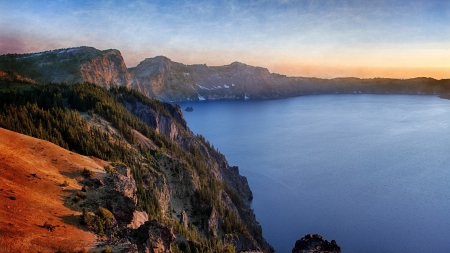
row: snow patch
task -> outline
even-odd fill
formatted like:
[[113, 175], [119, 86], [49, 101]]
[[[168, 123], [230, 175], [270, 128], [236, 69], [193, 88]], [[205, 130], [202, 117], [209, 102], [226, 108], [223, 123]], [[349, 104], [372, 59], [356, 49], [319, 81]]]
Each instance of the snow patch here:
[[235, 85], [233, 82], [232, 84], [233, 88]]
[[200, 95], [198, 95], [198, 99], [201, 101], [205, 101], [206, 99]]
[[210, 89], [200, 85], [196, 84], [195, 85], [201, 89], [207, 90], [211, 90]]
[[223, 87], [228, 89], [230, 87], [227, 85], [223, 85], [225, 86]]

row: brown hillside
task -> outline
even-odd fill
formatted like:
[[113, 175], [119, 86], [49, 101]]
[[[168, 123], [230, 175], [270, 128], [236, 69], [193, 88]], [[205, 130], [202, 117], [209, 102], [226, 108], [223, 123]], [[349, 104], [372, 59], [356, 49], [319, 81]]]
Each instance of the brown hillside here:
[[[103, 168], [107, 163], [99, 159], [82, 156], [45, 141], [0, 128], [0, 246], [1, 252], [54, 252], [58, 250], [66, 252], [72, 252], [76, 250], [90, 249], [94, 247], [97, 239], [95, 235], [82, 228], [78, 223], [79, 212], [64, 206], [64, 201], [82, 187], [76, 181], [81, 178], [81, 171], [85, 168], [95, 171], [103, 171]], [[69, 186], [63, 186], [66, 180]]]

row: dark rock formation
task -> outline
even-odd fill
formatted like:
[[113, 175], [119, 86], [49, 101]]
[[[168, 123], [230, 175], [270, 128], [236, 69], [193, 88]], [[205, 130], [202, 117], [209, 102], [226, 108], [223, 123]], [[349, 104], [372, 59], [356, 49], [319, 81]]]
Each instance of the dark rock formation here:
[[148, 253], [168, 253], [172, 252], [171, 245], [175, 238], [174, 232], [172, 227], [166, 226], [160, 223], [155, 220], [152, 220], [145, 223], [137, 229], [137, 235], [136, 242], [138, 249], [139, 253], [143, 252]]
[[329, 243], [328, 241], [323, 239], [321, 235], [315, 234], [308, 234], [303, 237], [299, 240], [296, 241], [295, 246], [292, 251], [292, 253], [340, 253], [341, 251], [340, 247], [337, 244], [335, 240], [330, 241]]

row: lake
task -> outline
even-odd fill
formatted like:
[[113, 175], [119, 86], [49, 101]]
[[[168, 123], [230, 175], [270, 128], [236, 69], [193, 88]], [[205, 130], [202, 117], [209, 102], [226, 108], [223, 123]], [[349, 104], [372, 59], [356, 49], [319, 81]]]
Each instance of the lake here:
[[291, 252], [296, 240], [309, 233], [318, 233], [328, 240], [335, 239], [344, 253], [380, 252], [450, 252], [450, 101], [433, 96], [391, 95], [359, 95], [331, 95], [309, 96], [277, 100], [253, 101], [205, 101], [180, 103], [182, 109], [192, 105], [194, 112], [184, 112], [188, 125], [194, 133], [201, 134], [225, 155], [230, 164], [239, 166], [241, 174], [247, 177], [254, 196], [251, 206], [263, 228], [263, 234], [276, 251], [282, 253]]

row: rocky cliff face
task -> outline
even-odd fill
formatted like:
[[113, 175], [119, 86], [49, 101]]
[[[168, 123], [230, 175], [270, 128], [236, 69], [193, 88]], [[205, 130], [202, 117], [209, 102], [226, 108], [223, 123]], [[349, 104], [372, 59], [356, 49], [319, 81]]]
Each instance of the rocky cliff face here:
[[[237, 219], [242, 221], [259, 234], [262, 230], [249, 206], [249, 202], [253, 197], [246, 178], [240, 175], [237, 166], [229, 166], [224, 156], [214, 149], [210, 145], [203, 137], [194, 135], [187, 126], [181, 110], [180, 106], [166, 103], [153, 104], [145, 100], [140, 101], [124, 98], [124, 105], [135, 115], [148, 125], [154, 127], [157, 131], [176, 143], [186, 151], [204, 157], [205, 161], [215, 180], [225, 182], [229, 187], [219, 193], [221, 205], [230, 210]], [[201, 191], [202, 177], [195, 171], [186, 171], [184, 166], [167, 157], [159, 160], [159, 167], [165, 175], [169, 189], [169, 202], [172, 210], [164, 210], [163, 213], [172, 211], [175, 217], [179, 216], [184, 228], [188, 225], [186, 221], [199, 224], [198, 229], [207, 236], [220, 237], [225, 237], [224, 228], [227, 222], [214, 206], [210, 209], [192, 204], [192, 196]], [[260, 234], [259, 242], [249, 234], [242, 234], [231, 242], [237, 249], [244, 250], [271, 251], [271, 248]], [[199, 216], [198, 212], [205, 213]]]
[[108, 88], [112, 86], [125, 86], [130, 88], [136, 86], [134, 79], [129, 72], [125, 64], [120, 52], [117, 50], [112, 49], [110, 50], [101, 51], [99, 55], [81, 64], [79, 68], [80, 77], [81, 81], [94, 83]]

